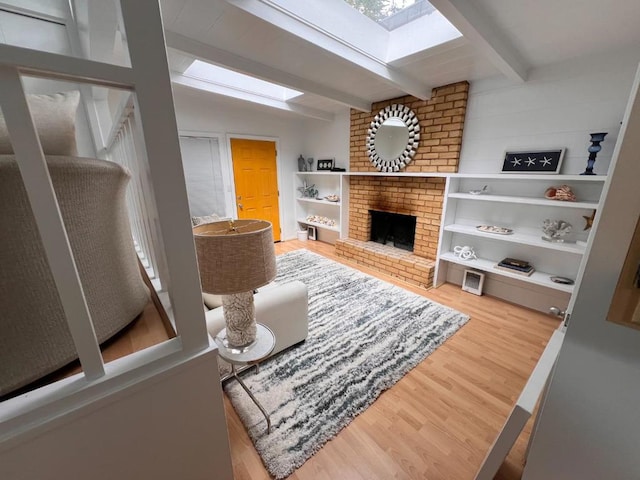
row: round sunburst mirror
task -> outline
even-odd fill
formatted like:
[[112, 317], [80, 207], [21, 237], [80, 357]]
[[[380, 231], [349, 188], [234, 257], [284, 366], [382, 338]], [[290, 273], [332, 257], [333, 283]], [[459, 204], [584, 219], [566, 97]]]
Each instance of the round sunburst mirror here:
[[411, 162], [419, 145], [420, 133], [420, 127], [418, 119], [414, 112], [407, 106], [397, 104], [393, 104], [381, 110], [374, 118], [367, 133], [367, 149], [370, 161], [380, 172], [397, 172], [403, 169]]

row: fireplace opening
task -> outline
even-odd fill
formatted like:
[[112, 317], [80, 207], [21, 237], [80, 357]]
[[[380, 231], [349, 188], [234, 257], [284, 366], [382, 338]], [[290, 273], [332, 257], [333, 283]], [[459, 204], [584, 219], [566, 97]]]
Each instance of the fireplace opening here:
[[368, 210], [371, 216], [371, 223], [370, 240], [379, 243], [393, 246], [404, 250], [413, 251], [416, 223], [416, 216], [372, 210]]

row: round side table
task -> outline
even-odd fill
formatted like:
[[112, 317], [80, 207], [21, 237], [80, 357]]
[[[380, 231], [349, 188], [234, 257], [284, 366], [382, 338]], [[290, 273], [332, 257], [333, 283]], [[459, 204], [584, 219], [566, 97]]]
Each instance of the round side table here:
[[221, 330], [214, 338], [215, 343], [217, 344], [220, 357], [231, 364], [231, 375], [241, 386], [249, 396], [253, 402], [260, 410], [264, 416], [267, 422], [267, 430], [270, 434], [271, 425], [270, 416], [253, 394], [248, 387], [237, 374], [236, 365], [256, 365], [270, 355], [275, 346], [275, 336], [270, 328], [258, 322], [257, 327], [256, 342], [246, 350], [240, 353], [229, 348], [224, 345], [223, 340], [226, 336], [226, 328]]

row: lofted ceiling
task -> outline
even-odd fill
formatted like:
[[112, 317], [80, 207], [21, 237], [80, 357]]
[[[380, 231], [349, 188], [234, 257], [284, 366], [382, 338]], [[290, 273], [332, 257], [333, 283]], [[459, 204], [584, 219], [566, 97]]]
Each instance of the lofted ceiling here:
[[[503, 76], [514, 82], [526, 82], [529, 69], [569, 59], [640, 44], [640, 2], [625, 0], [598, 2], [594, 0], [538, 0], [534, 2], [513, 2], [509, 0], [430, 0], [446, 20], [442, 27], [427, 23], [408, 25], [390, 33], [349, 7], [341, 0], [165, 0], [161, 0], [171, 68], [176, 82], [183, 80], [180, 76], [195, 58], [301, 91], [306, 94], [284, 103], [295, 106], [294, 113], [328, 119], [332, 113], [346, 106], [366, 111], [372, 102], [409, 94], [428, 99], [431, 88], [464, 80], [474, 81], [495, 76]], [[430, 45], [427, 37], [439, 28], [443, 43]], [[230, 92], [220, 93], [213, 88], [210, 93], [226, 95]], [[261, 102], [258, 97], [247, 101]]]

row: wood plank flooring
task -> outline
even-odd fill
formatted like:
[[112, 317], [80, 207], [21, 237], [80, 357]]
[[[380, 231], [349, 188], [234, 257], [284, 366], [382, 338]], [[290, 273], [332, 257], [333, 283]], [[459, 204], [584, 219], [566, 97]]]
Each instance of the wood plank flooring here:
[[[479, 297], [462, 291], [458, 286], [447, 284], [436, 289], [424, 290], [336, 257], [332, 245], [314, 241], [302, 242], [293, 240], [276, 244], [277, 254], [301, 248], [305, 248], [471, 315], [471, 320], [443, 345], [390, 389], [385, 392], [367, 409], [291, 476], [290, 480], [454, 479], [459, 480], [472, 479], [499, 431], [552, 333], [559, 326], [559, 320], [488, 296]], [[257, 480], [270, 478], [230, 402], [225, 397], [225, 403], [235, 480]], [[532, 424], [530, 420], [495, 479], [512, 480], [521, 478], [526, 447]]]
[[[428, 291], [366, 268], [355, 265], [335, 256], [333, 246], [320, 242], [295, 240], [275, 244], [278, 255], [302, 247], [471, 315], [471, 320], [443, 345], [390, 389], [291, 476], [289, 480], [335, 480], [444, 479], [461, 480], [472, 479], [559, 321], [551, 317], [486, 296], [479, 297], [461, 291], [459, 287], [449, 284]], [[102, 354], [109, 361], [168, 339], [162, 321], [151, 301], [142, 315], [118, 336], [107, 344]], [[225, 405], [235, 480], [258, 480], [270, 478], [234, 409], [225, 396]], [[521, 478], [524, 454], [532, 423], [529, 423], [495, 479], [512, 480]], [[54, 376], [60, 378], [79, 371], [77, 363]]]
[[[164, 312], [159, 312], [153, 301], [149, 300], [142, 313], [121, 331], [100, 346], [104, 362], [107, 363], [135, 352], [163, 342], [175, 336], [163, 318]], [[79, 361], [75, 360], [63, 367], [39, 379], [32, 383], [12, 392], [4, 397], [0, 397], [0, 402], [8, 399], [81, 372], [82, 368]]]

